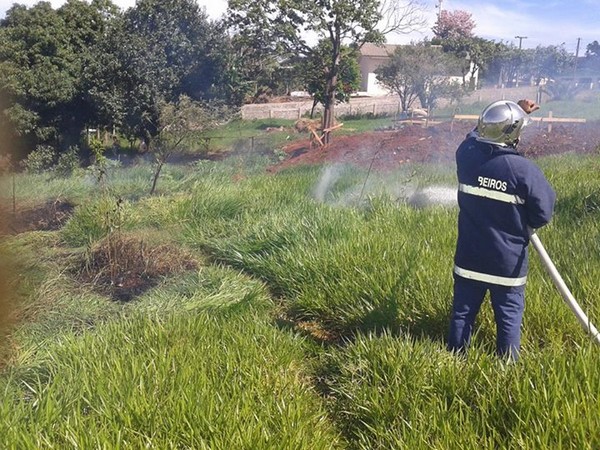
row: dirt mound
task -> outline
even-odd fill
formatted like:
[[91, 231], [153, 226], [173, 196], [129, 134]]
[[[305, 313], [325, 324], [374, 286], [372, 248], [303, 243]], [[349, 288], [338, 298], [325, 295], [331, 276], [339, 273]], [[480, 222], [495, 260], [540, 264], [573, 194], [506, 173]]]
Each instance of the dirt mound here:
[[[369, 132], [344, 136], [334, 135], [332, 143], [324, 147], [317, 147], [307, 139], [291, 143], [283, 149], [288, 155], [287, 159], [268, 170], [276, 171], [299, 164], [346, 163], [364, 167], [372, 166], [376, 170], [392, 170], [408, 162], [428, 162], [453, 163], [456, 149], [467, 133], [473, 129], [475, 123], [462, 121], [453, 123], [447, 122], [425, 127], [418, 123], [406, 123], [395, 129]], [[554, 125], [549, 132], [547, 126], [534, 124], [525, 129], [519, 149], [527, 156], [536, 157], [567, 152], [588, 153], [598, 151], [600, 144], [600, 123], [566, 124]]]
[[77, 275], [83, 282], [92, 283], [97, 291], [116, 300], [129, 301], [157, 284], [160, 279], [171, 274], [196, 269], [198, 265], [194, 258], [180, 249], [172, 245], [166, 244], [151, 246], [138, 236], [116, 234], [112, 234], [101, 241], [93, 247], [81, 271]]
[[6, 205], [0, 206], [0, 211], [3, 219], [0, 223], [0, 235], [12, 235], [30, 231], [51, 231], [60, 229], [66, 222], [70, 218], [75, 207], [72, 203], [62, 200], [53, 200], [43, 204], [25, 208], [15, 208], [13, 213], [13, 208]]

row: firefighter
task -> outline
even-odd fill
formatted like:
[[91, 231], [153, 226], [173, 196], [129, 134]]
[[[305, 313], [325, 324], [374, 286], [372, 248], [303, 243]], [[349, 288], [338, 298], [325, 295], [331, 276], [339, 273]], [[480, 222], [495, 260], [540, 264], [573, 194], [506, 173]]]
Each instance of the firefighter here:
[[528, 246], [530, 233], [548, 223], [552, 217], [556, 195], [540, 169], [532, 162], [517, 152], [517, 146], [523, 129], [529, 121], [528, 114], [540, 108], [531, 100], [521, 100], [517, 103], [503, 100], [492, 103], [482, 111], [477, 126], [459, 146], [456, 153], [459, 213], [458, 218], [458, 235], [454, 263], [454, 293], [448, 343], [448, 350], [462, 352], [469, 344], [475, 320], [485, 295], [489, 290], [497, 331], [496, 349], [499, 355], [514, 360], [518, 359], [520, 348], [520, 333], [525, 301], [524, 295], [528, 265]]

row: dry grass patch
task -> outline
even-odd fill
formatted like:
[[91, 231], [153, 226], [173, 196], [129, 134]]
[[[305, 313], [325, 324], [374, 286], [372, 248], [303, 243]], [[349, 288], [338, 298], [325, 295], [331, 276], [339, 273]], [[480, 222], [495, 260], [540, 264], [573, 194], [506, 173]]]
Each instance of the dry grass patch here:
[[138, 235], [112, 233], [91, 247], [83, 268], [78, 274], [82, 281], [92, 283], [96, 290], [117, 300], [128, 301], [141, 294], [157, 284], [160, 279], [173, 274], [198, 268], [198, 263], [193, 256], [172, 244], [152, 245]]

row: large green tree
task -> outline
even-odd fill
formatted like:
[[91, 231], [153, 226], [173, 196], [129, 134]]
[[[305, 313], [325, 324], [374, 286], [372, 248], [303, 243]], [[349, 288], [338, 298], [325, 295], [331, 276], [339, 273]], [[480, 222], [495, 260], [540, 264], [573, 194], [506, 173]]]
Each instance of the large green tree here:
[[85, 86], [82, 75], [82, 70], [92, 58], [90, 50], [104, 33], [107, 19], [106, 13], [114, 6], [108, 1], [94, 0], [90, 3], [79, 0], [69, 0], [57, 10], [52, 9], [50, 2], [40, 2], [30, 8], [20, 5], [13, 6], [0, 23], [0, 95], [10, 99], [8, 107], [3, 111], [9, 124], [17, 134], [25, 138], [31, 143], [44, 143], [56, 146], [67, 145], [78, 139], [79, 133], [91, 114], [91, 107], [85, 100]]
[[586, 47], [585, 57], [581, 66], [582, 72], [589, 74], [597, 75], [600, 71], [600, 43], [596, 40], [592, 41], [594, 42], [589, 43]]
[[260, 101], [265, 96], [277, 94], [282, 76], [289, 76], [282, 68], [289, 66], [288, 62], [296, 57], [286, 44], [282, 36], [283, 32], [269, 23], [270, 18], [266, 12], [257, 7], [243, 15], [231, 12], [226, 21], [231, 36], [230, 47], [228, 54], [228, 68], [229, 82], [239, 94], [239, 98], [245, 103], [252, 103]]
[[459, 36], [441, 40], [433, 40], [432, 42], [439, 42], [442, 46], [444, 51], [455, 55], [461, 63], [459, 67], [463, 80], [463, 85], [471, 89], [476, 88], [475, 84], [476, 74], [484, 77], [488, 69], [496, 54], [496, 44], [492, 41], [474, 36]]
[[90, 85], [90, 95], [94, 102], [99, 122], [105, 126], [115, 125], [130, 138], [141, 138], [148, 142], [159, 133], [156, 125], [159, 121], [160, 105], [176, 101], [183, 94], [194, 100], [208, 100], [227, 97], [226, 87], [220, 81], [225, 66], [223, 49], [227, 39], [219, 24], [210, 21], [204, 9], [200, 8], [194, 0], [141, 0], [111, 24], [110, 31], [95, 49], [96, 59], [87, 69], [86, 78]]
[[[228, 17], [229, 23], [234, 25], [239, 33], [244, 33], [246, 29], [254, 29], [268, 30], [273, 42], [277, 42], [292, 54], [317, 57], [319, 52], [318, 46], [312, 46], [309, 40], [321, 41], [328, 40], [331, 51], [324, 56], [322, 67], [327, 68], [322, 75], [324, 80], [323, 104], [324, 110], [322, 127], [327, 130], [334, 122], [334, 107], [339, 86], [342, 55], [344, 45], [360, 47], [365, 42], [382, 42], [385, 34], [390, 32], [411, 31], [422, 24], [420, 4], [414, 0], [410, 0], [402, 3], [388, 0], [317, 0], [313, 1], [297, 0], [229, 0]], [[330, 139], [329, 133], [325, 133], [324, 142], [328, 143]]]

